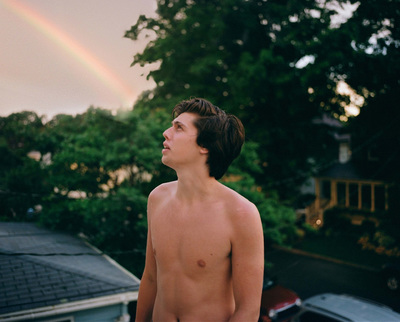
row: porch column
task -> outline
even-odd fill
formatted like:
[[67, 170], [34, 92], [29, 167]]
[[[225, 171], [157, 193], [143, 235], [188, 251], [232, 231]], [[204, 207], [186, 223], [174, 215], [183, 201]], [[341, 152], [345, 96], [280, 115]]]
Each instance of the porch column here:
[[375, 184], [372, 183], [371, 186], [371, 212], [375, 212]]
[[331, 195], [330, 206], [332, 207], [337, 205], [337, 181], [335, 180], [331, 180]]
[[385, 209], [387, 212], [389, 208], [388, 201], [389, 196], [388, 189], [388, 185], [383, 186], [385, 187]]
[[320, 179], [316, 179], [315, 182], [315, 190], [316, 194], [315, 205], [315, 209], [318, 210], [320, 209]]

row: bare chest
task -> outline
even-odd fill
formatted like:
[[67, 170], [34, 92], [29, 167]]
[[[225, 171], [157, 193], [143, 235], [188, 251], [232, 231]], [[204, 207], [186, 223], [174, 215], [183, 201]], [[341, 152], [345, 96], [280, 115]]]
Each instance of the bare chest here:
[[181, 270], [187, 274], [196, 274], [199, 269], [206, 271], [217, 269], [222, 266], [226, 266], [229, 259], [231, 248], [229, 225], [226, 214], [212, 207], [205, 207], [194, 211], [190, 210], [175, 209], [171, 207], [158, 210], [154, 215], [151, 225], [153, 250], [157, 261], [157, 266], [165, 271]]

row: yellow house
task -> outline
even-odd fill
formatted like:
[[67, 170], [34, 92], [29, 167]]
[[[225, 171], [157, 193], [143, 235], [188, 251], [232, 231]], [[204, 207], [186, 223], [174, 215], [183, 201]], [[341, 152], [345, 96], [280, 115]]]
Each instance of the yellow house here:
[[378, 220], [374, 215], [376, 212], [388, 210], [388, 199], [389, 183], [384, 181], [369, 177], [361, 173], [358, 168], [350, 159], [351, 154], [349, 140], [347, 139], [339, 143], [339, 158], [337, 162], [314, 177], [315, 193], [315, 199], [305, 210], [305, 221], [315, 227], [321, 227], [324, 223], [324, 212], [329, 209], [335, 207], [343, 210], [344, 214], [348, 210], [348, 215], [353, 224], [361, 224], [366, 217], [378, 224]]

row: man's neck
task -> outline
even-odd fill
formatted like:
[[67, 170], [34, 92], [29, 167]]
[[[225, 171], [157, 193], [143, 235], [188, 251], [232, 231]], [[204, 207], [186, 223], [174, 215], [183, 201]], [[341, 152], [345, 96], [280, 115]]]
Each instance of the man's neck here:
[[201, 172], [191, 172], [179, 173], [177, 183], [178, 181], [176, 196], [179, 198], [188, 202], [199, 201], [203, 199], [207, 198], [214, 193], [216, 188], [220, 183], [213, 177], [209, 176], [208, 172]]

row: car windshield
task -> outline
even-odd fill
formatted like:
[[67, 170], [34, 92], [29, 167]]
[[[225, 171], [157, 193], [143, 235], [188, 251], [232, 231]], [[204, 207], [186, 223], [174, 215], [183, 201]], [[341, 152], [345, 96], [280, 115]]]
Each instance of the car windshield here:
[[296, 321], [301, 322], [316, 322], [314, 321], [323, 322], [337, 322], [338, 320], [316, 313], [312, 312], [306, 312], [304, 313], [296, 319]]

